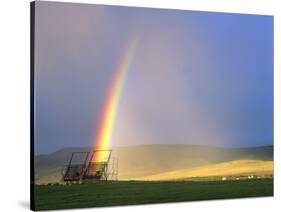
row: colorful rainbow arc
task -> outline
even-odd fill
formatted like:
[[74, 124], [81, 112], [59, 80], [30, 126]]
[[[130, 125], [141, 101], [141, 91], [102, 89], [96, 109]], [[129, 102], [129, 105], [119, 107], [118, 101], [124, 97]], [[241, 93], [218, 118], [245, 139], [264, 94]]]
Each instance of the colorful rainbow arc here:
[[[100, 123], [97, 129], [96, 134], [94, 145], [93, 149], [104, 150], [109, 149], [113, 130], [118, 109], [119, 104], [122, 92], [128, 73], [131, 64], [136, 50], [137, 42], [137, 37], [135, 36], [130, 39], [125, 48], [118, 65], [115, 70], [112, 82], [105, 100], [103, 109], [101, 115], [100, 119]], [[96, 153], [91, 161], [98, 162], [104, 161], [104, 158], [106, 158], [108, 153], [104, 151]]]

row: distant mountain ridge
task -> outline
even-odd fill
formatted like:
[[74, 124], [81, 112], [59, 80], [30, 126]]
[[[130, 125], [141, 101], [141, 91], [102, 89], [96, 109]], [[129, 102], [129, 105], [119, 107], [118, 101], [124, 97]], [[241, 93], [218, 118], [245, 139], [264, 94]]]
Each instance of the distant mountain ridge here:
[[[183, 169], [193, 168], [211, 164], [215, 164], [220, 163], [237, 160], [254, 160], [273, 161], [273, 146], [252, 147], [242, 148], [227, 148], [198, 145], [184, 144], [152, 144], [150, 145], [126, 146], [112, 148], [113, 150], [114, 156], [118, 158], [118, 179], [130, 179], [159, 174], [172, 171]], [[35, 156], [35, 169], [36, 181], [56, 181], [60, 178], [62, 167], [68, 163], [68, 162], [73, 151], [90, 151], [92, 148], [66, 148], [47, 155], [41, 155]]]

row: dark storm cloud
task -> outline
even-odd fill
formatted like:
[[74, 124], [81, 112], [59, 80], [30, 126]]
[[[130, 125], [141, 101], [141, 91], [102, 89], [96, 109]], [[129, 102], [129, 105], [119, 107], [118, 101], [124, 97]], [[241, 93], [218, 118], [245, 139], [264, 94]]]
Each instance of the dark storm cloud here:
[[124, 145], [148, 143], [189, 143], [230, 146], [244, 146], [271, 145], [273, 141], [273, 18], [266, 16], [240, 15], [167, 10], [161, 10], [60, 3], [36, 2], [35, 66], [36, 154], [54, 151], [60, 148], [72, 146], [88, 146], [92, 144], [99, 121], [99, 117], [113, 72], [124, 49], [124, 45], [133, 33], [138, 33], [139, 41], [124, 89], [114, 130], [112, 145]]

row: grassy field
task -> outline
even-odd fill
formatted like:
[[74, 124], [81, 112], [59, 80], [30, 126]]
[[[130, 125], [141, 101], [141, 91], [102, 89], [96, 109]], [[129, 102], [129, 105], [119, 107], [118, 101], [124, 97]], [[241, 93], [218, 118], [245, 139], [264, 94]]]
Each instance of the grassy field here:
[[40, 186], [36, 186], [35, 191], [35, 204], [36, 210], [58, 209], [92, 207], [97, 207], [123, 205], [142, 204], [154, 203], [175, 202], [214, 199], [236, 198], [245, 197], [273, 196], [273, 179], [253, 179], [251, 180], [227, 181], [150, 181], [129, 181], [107, 182], [66, 186], [67, 185]]

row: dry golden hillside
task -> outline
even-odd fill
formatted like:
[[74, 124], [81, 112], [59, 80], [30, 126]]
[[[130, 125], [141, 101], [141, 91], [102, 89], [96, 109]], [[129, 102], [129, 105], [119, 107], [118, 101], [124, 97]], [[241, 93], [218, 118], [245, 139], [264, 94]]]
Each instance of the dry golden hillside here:
[[[273, 146], [245, 148], [227, 148], [196, 145], [173, 144], [169, 145], [160, 144], [154, 145], [145, 145], [117, 147], [113, 149], [113, 157], [118, 158], [118, 180], [135, 179], [142, 179], [148, 177], [157, 176], [165, 179], [167, 178], [162, 176], [169, 176], [177, 173], [177, 178], [182, 175], [185, 176], [186, 172], [195, 174], [197, 169], [199, 173], [203, 173], [202, 169], [206, 170], [206, 173], [220, 173], [217, 171], [225, 169], [223, 167], [224, 165], [229, 167], [230, 161], [263, 161], [260, 163], [271, 164], [273, 159]], [[40, 155], [35, 157], [35, 175], [37, 183], [55, 182], [61, 180], [61, 171], [68, 163], [72, 152], [78, 151], [90, 151], [90, 148], [66, 148], [47, 155]], [[252, 170], [256, 163], [248, 163], [247, 166], [245, 162], [236, 165], [242, 170], [242, 164], [245, 169]], [[263, 170], [263, 168], [259, 162], [259, 171]], [[231, 167], [232, 171], [235, 163], [233, 163]], [[216, 170], [208, 170], [212, 168]]]
[[273, 175], [273, 161], [251, 160], [237, 160], [233, 161], [215, 164], [201, 166], [201, 167], [177, 170], [163, 173], [149, 176], [134, 178], [134, 180], [175, 180], [188, 178], [201, 177], [221, 177], [226, 176], [224, 177], [233, 176], [246, 176], [250, 175], [263, 176]]

